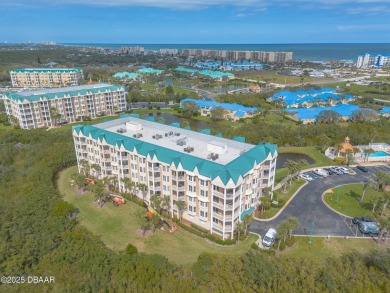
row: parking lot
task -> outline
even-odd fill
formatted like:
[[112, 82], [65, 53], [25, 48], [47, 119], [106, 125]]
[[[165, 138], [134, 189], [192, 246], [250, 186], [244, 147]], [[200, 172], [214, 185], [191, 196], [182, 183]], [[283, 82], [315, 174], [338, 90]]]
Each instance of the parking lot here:
[[363, 236], [357, 228], [352, 222], [350, 218], [345, 218], [327, 207], [322, 201], [321, 196], [325, 191], [338, 185], [363, 182], [370, 178], [374, 178], [377, 171], [383, 171], [390, 174], [390, 167], [382, 165], [366, 166], [369, 172], [362, 172], [355, 167], [351, 168], [356, 174], [352, 175], [348, 174], [340, 175], [329, 175], [327, 178], [321, 177], [308, 182], [292, 200], [276, 219], [269, 221], [265, 221], [255, 220], [249, 227], [250, 231], [264, 236], [269, 228], [276, 228], [284, 221], [290, 217], [296, 217], [299, 221], [301, 226], [293, 231], [295, 235], [310, 235], [313, 229], [313, 235], [330, 236]]

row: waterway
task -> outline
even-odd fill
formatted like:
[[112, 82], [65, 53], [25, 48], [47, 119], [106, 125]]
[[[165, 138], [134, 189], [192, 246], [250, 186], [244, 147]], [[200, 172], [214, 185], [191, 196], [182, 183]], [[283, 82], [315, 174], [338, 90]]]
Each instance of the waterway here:
[[315, 162], [315, 160], [308, 156], [303, 154], [295, 153], [280, 153], [278, 156], [276, 166], [277, 170], [279, 168], [283, 168], [284, 163], [288, 160], [297, 160], [304, 159], [310, 164], [316, 163]]

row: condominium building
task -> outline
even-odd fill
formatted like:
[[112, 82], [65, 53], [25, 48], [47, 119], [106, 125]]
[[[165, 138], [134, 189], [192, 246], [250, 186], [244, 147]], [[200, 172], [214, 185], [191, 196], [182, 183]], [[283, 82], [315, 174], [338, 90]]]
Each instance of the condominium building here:
[[118, 190], [130, 192], [123, 182], [123, 178], [130, 178], [134, 186], [146, 185], [147, 189], [136, 188], [131, 191], [148, 202], [153, 194], [163, 197], [170, 197], [169, 213], [173, 216], [178, 216], [180, 212], [176, 203], [182, 200], [186, 204], [182, 216], [184, 220], [196, 224], [225, 239], [233, 237], [236, 225], [242, 215], [254, 210], [265, 188], [273, 188], [278, 146], [268, 143], [255, 145], [206, 134], [137, 118], [130, 116], [94, 125], [80, 125], [72, 127], [79, 172], [89, 163], [91, 175], [100, 179], [109, 176], [117, 177]]
[[293, 52], [276, 52], [254, 51], [244, 51], [222, 50], [214, 50], [192, 49], [182, 49], [182, 55], [187, 56], [205, 57], [214, 58], [222, 58], [228, 60], [234, 61], [245, 60], [259, 61], [273, 63], [282, 63], [293, 60], [292, 59]]
[[31, 129], [48, 126], [52, 126], [64, 121], [71, 122], [78, 121], [85, 117], [89, 117], [93, 118], [103, 114], [113, 114], [117, 111], [122, 111], [126, 109], [126, 93], [124, 87], [106, 84], [92, 84], [87, 85], [39, 90], [20, 92], [13, 92], [5, 93], [3, 97], [7, 115], [15, 118], [9, 121], [16, 121], [22, 129]]
[[357, 68], [375, 68], [390, 67], [390, 54], [373, 54], [367, 53], [365, 54], [360, 54], [358, 57], [357, 64]]
[[166, 48], [160, 48], [159, 51], [160, 54], [163, 55], [178, 55], [178, 49]]
[[120, 49], [120, 53], [127, 54], [143, 54], [145, 50], [144, 47], [138, 46], [127, 46], [125, 47], [121, 47]]
[[37, 88], [48, 87], [75, 86], [79, 84], [79, 80], [83, 78], [83, 72], [81, 68], [24, 68], [20, 69], [12, 70], [11, 69], [10, 74], [13, 87]]

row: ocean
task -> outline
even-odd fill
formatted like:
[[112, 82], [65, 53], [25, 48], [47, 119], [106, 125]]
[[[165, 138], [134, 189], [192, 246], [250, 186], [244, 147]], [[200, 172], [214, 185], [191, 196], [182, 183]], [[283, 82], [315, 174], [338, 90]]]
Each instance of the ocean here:
[[370, 44], [366, 43], [358, 44], [280, 44], [117, 44], [69, 43], [63, 43], [63, 45], [74, 46], [83, 46], [107, 48], [111, 48], [113, 49], [125, 46], [141, 46], [145, 48], [145, 50], [158, 50], [161, 48], [175, 48], [180, 51], [184, 48], [205, 49], [224, 50], [275, 51], [284, 51], [293, 52], [293, 60], [321, 61], [350, 60], [356, 61], [359, 54], [364, 53], [386, 53], [390, 54], [390, 43], [379, 44], [381, 43]]

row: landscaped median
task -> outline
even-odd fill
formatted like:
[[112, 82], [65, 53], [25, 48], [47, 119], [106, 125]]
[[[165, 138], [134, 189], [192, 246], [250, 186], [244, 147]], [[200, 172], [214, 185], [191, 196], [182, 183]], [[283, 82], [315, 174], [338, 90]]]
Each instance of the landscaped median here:
[[[306, 183], [306, 181], [302, 179], [293, 179], [291, 186], [288, 185], [287, 192], [283, 192], [283, 188], [278, 189], [273, 192], [273, 200], [274, 204], [270, 202], [264, 203], [256, 210], [254, 216], [259, 219], [271, 219], [281, 211], [284, 207], [288, 205], [288, 204], [292, 198], [292, 196], [296, 194], [298, 190], [303, 187]], [[263, 206], [264, 210], [265, 211], [261, 212]], [[276, 206], [276, 202], [278, 203]]]
[[381, 204], [384, 193], [376, 191], [372, 187], [368, 187], [365, 192], [362, 202], [360, 203], [363, 193], [363, 184], [359, 183], [349, 184], [338, 186], [332, 189], [328, 190], [323, 195], [323, 201], [331, 208], [335, 211], [341, 214], [349, 217], [353, 217], [372, 216], [373, 212], [375, 213], [381, 211]]
[[174, 233], [157, 229], [153, 234], [143, 237], [142, 233], [138, 233], [139, 227], [137, 219], [137, 211], [143, 208], [127, 200], [126, 204], [116, 207], [107, 202], [101, 209], [94, 202], [92, 193], [87, 192], [81, 196], [75, 192], [75, 187], [71, 182], [71, 174], [76, 172], [76, 167], [71, 167], [60, 172], [58, 182], [59, 189], [65, 200], [71, 203], [79, 209], [79, 214], [78, 219], [84, 227], [93, 233], [100, 236], [103, 242], [110, 248], [116, 250], [124, 250], [129, 243], [135, 245], [139, 252], [156, 253], [166, 256], [169, 260], [182, 265], [190, 265], [196, 261], [199, 255], [203, 252], [207, 252], [228, 255], [239, 255], [243, 254], [249, 250], [252, 243], [257, 240], [257, 235], [249, 234], [247, 239], [233, 246], [222, 246], [188, 232], [181, 228]]

